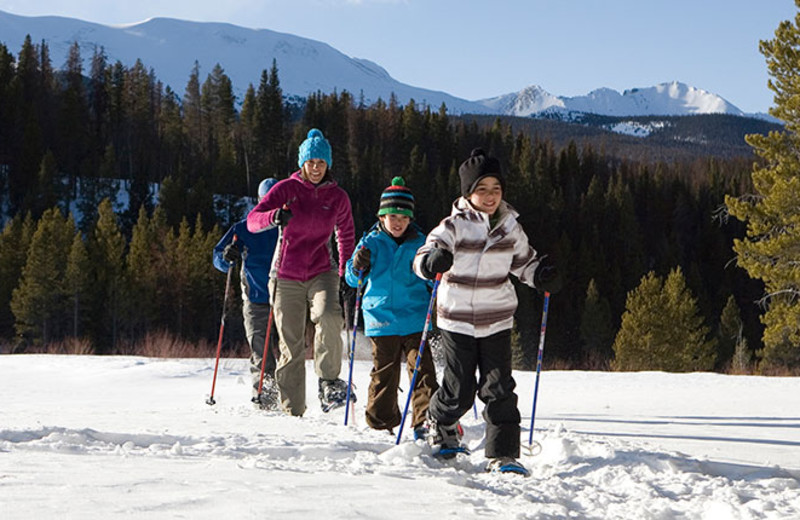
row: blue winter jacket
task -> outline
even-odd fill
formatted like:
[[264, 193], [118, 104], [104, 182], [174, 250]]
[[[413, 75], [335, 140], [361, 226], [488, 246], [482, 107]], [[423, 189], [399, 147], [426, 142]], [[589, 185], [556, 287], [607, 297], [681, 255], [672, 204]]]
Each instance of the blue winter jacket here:
[[241, 272], [242, 290], [242, 297], [254, 303], [269, 303], [268, 281], [273, 256], [278, 238], [278, 228], [256, 233], [252, 233], [247, 229], [246, 218], [234, 224], [221, 239], [213, 249], [213, 261], [215, 268], [226, 273], [231, 264], [223, 258], [223, 252], [226, 246], [232, 241], [234, 234], [237, 236], [236, 247], [242, 254], [243, 259]]
[[[423, 331], [431, 293], [429, 289], [433, 284], [418, 277], [412, 270], [411, 266], [417, 250], [424, 244], [425, 237], [417, 226], [412, 222], [406, 240], [400, 245], [376, 223], [357, 245], [356, 251], [364, 246], [370, 250], [370, 268], [364, 279], [362, 305], [366, 336], [403, 336]], [[353, 257], [346, 264], [346, 282], [353, 287], [357, 287], [358, 273], [353, 267]]]

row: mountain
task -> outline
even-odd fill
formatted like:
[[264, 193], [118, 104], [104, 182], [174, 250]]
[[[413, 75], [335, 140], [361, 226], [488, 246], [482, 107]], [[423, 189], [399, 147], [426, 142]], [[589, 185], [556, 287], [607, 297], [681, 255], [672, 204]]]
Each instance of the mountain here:
[[87, 71], [94, 49], [102, 46], [110, 64], [119, 61], [129, 67], [138, 59], [155, 72], [156, 77], [179, 95], [183, 94], [194, 64], [198, 61], [201, 81], [219, 63], [231, 79], [236, 95], [241, 99], [249, 84], [258, 85], [262, 71], [270, 69], [274, 58], [277, 63], [282, 90], [286, 96], [303, 98], [318, 91], [326, 93], [345, 90], [369, 104], [381, 99], [388, 101], [393, 94], [402, 105], [412, 100], [436, 109], [444, 102], [451, 114], [492, 114], [516, 116], [553, 117], [569, 120], [576, 114], [586, 113], [610, 116], [689, 115], [717, 113], [747, 115], [720, 96], [676, 81], [645, 88], [633, 88], [622, 93], [606, 88], [597, 89], [584, 96], [568, 97], [553, 95], [535, 84], [520, 91], [484, 100], [470, 101], [442, 92], [407, 85], [396, 80], [382, 67], [368, 60], [349, 57], [323, 42], [265, 29], [251, 29], [223, 23], [194, 22], [164, 18], [154, 18], [135, 24], [110, 26], [57, 16], [33, 17], [18, 16], [0, 10], [0, 41], [13, 53], [17, 53], [27, 34], [36, 43], [46, 40], [54, 67], [58, 68], [65, 63], [68, 51], [73, 42], [78, 42]]
[[528, 116], [546, 113], [588, 113], [610, 116], [689, 115], [720, 113], [743, 116], [747, 114], [720, 96], [676, 81], [647, 88], [634, 88], [620, 93], [615, 90], [607, 88], [597, 89], [584, 96], [566, 97], [553, 95], [538, 86], [530, 86], [518, 92], [477, 101], [491, 110], [507, 115]]
[[393, 79], [385, 69], [368, 60], [351, 58], [322, 42], [264, 29], [251, 29], [223, 23], [203, 23], [164, 18], [155, 18], [131, 25], [109, 26], [63, 17], [23, 17], [0, 11], [0, 40], [14, 55], [18, 52], [26, 36], [30, 35], [34, 43], [47, 41], [53, 66], [59, 68], [65, 63], [69, 47], [77, 40], [87, 70], [95, 47], [103, 47], [110, 64], [119, 61], [128, 66], [140, 58], [145, 66], [153, 69], [157, 78], [177, 93], [182, 95], [196, 60], [200, 66], [201, 82], [218, 62], [231, 79], [236, 94], [241, 98], [248, 85], [258, 86], [262, 70], [270, 70], [274, 58], [277, 63], [281, 86], [285, 95], [304, 97], [317, 91], [328, 92], [348, 90], [357, 100], [363, 92], [365, 102], [371, 103], [380, 98], [387, 102], [393, 92], [402, 105], [412, 100], [437, 108], [444, 102], [452, 113], [489, 113], [483, 105], [454, 97], [446, 93], [410, 86]]

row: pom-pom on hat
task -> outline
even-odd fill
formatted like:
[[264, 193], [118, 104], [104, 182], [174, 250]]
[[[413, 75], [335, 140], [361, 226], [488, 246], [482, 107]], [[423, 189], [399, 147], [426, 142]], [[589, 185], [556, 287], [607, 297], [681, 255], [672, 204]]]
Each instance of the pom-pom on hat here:
[[395, 214], [404, 215], [413, 218], [414, 208], [415, 203], [413, 193], [405, 186], [405, 182], [402, 177], [398, 176], [392, 179], [391, 185], [384, 190], [381, 195], [378, 216], [382, 216], [388, 214]]
[[262, 180], [258, 187], [258, 196], [259, 200], [263, 198], [269, 191], [278, 181], [274, 178], [266, 178]]
[[470, 157], [461, 164], [459, 168], [460, 181], [462, 196], [467, 197], [472, 193], [480, 180], [485, 177], [490, 176], [496, 177], [505, 192], [505, 184], [499, 162], [496, 158], [486, 155], [483, 149], [477, 148], [471, 151]]
[[321, 159], [326, 161], [328, 168], [332, 167], [332, 153], [330, 143], [319, 129], [314, 128], [308, 131], [306, 140], [301, 143], [298, 152], [298, 165], [301, 169], [305, 162], [312, 159]]

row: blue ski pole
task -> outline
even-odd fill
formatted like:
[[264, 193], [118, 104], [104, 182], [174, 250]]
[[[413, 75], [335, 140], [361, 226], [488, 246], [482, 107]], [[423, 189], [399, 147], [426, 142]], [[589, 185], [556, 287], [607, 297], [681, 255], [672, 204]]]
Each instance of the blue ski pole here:
[[352, 389], [352, 383], [354, 359], [354, 355], [356, 343], [356, 338], [358, 318], [358, 314], [360, 307], [363, 279], [363, 270], [358, 270], [358, 280], [356, 294], [356, 299], [353, 317], [353, 327], [352, 342], [349, 357], [349, 371], [347, 391], [345, 416], [344, 421], [344, 426], [348, 425], [348, 421], [351, 395]]
[[409, 390], [400, 424], [396, 441], [396, 445], [399, 445], [401, 438], [404, 425], [416, 382], [427, 336], [428, 329], [431, 321], [433, 307], [440, 281], [443, 273], [438, 273], [436, 277], [432, 291], [425, 322], [416, 359]]
[[541, 370], [542, 360], [545, 341], [545, 337], [549, 304], [550, 294], [549, 292], [544, 292], [544, 302], [539, 345], [537, 359], [537, 364], [535, 384], [532, 409], [531, 422], [529, 434], [529, 446], [532, 446], [533, 441], [534, 421], [535, 417], [539, 383], [539, 378]]

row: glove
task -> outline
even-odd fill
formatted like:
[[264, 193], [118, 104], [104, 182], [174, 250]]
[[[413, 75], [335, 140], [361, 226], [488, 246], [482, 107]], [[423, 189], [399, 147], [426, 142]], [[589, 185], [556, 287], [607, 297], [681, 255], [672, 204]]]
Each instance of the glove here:
[[241, 259], [241, 253], [234, 243], [230, 243], [224, 248], [222, 256], [228, 263], [235, 263]]
[[345, 313], [345, 321], [349, 329], [352, 325], [356, 294], [356, 290], [348, 285], [343, 275], [340, 279], [339, 292], [340, 302]]
[[277, 210], [274, 217], [274, 223], [281, 227], [285, 227], [293, 215], [291, 211], [288, 207], [284, 207]]
[[426, 255], [421, 264], [421, 270], [423, 275], [429, 279], [435, 279], [438, 273], [443, 273], [449, 270], [453, 262], [453, 254], [446, 250], [441, 248], [434, 248]]
[[365, 247], [361, 247], [354, 255], [352, 264], [355, 270], [360, 271], [365, 275], [369, 271], [371, 263], [371, 253], [369, 249]]
[[557, 269], [554, 265], [544, 264], [540, 263], [534, 273], [534, 286], [541, 291], [553, 294], [557, 293], [562, 288], [563, 282], [561, 277]]

